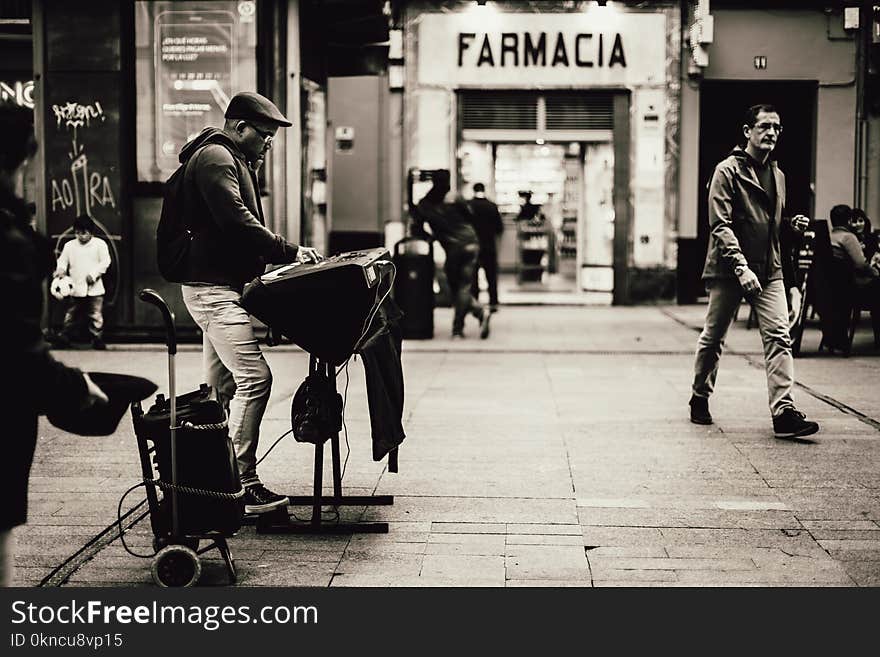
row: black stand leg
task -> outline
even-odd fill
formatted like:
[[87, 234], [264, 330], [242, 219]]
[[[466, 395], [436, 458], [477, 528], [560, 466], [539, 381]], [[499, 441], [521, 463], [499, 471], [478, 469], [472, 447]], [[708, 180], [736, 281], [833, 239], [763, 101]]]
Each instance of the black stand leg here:
[[[312, 516], [310, 522], [306, 523], [292, 521], [287, 513], [271, 513], [258, 516], [256, 526], [257, 533], [293, 534], [312, 534], [321, 533], [336, 534], [359, 533], [388, 533], [388, 526], [387, 522], [359, 522], [345, 523], [333, 521], [323, 522], [321, 511], [322, 505], [337, 506], [373, 506], [393, 504], [393, 495], [346, 496], [342, 494], [342, 482], [339, 435], [338, 430], [330, 435], [333, 476], [333, 496], [323, 496], [323, 463], [324, 455], [323, 442], [315, 445], [314, 483], [312, 496], [289, 496], [291, 507], [312, 505]], [[335, 369], [332, 365], [318, 360], [313, 355], [310, 360], [310, 371], [325, 377], [330, 381], [335, 392]], [[394, 469], [396, 473], [396, 450], [394, 450]]]

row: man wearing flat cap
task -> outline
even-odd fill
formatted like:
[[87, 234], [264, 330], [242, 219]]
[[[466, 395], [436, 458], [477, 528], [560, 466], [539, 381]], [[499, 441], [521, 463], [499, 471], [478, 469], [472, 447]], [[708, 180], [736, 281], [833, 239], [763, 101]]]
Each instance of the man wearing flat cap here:
[[288, 504], [287, 498], [270, 490], [261, 483], [256, 471], [256, 455], [261, 421], [270, 395], [272, 376], [254, 333], [250, 318], [240, 304], [243, 285], [264, 272], [266, 264], [277, 264], [321, 259], [314, 249], [295, 245], [265, 227], [256, 172], [270, 149], [278, 128], [292, 125], [270, 100], [256, 93], [242, 92], [232, 98], [226, 110], [224, 128], [208, 127], [183, 147], [179, 156], [180, 162], [186, 164], [183, 205], [196, 236], [189, 250], [191, 279], [182, 285], [182, 296], [189, 312], [203, 333], [203, 360], [206, 380], [216, 391], [221, 403], [228, 404], [230, 434], [235, 446], [241, 482], [245, 490], [245, 512], [263, 513]]

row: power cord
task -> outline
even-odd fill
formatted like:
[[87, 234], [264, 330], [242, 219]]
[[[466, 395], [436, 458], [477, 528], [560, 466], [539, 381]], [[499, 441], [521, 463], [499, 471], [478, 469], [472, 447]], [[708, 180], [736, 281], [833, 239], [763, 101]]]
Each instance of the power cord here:
[[[146, 482], [140, 482], [132, 486], [121, 496], [117, 508], [117, 525], [122, 546], [130, 555], [140, 558], [152, 558], [157, 552], [155, 551], [151, 554], [139, 554], [130, 549], [125, 540], [124, 534], [131, 529], [145, 517], [150, 513], [149, 509], [145, 511], [129, 525], [128, 530], [123, 530], [121, 516], [121, 508], [125, 498], [133, 491], [142, 486], [147, 486]], [[149, 500], [146, 497], [126, 513], [131, 513]]]
[[255, 467], [261, 463], [277, 445], [281, 440], [292, 433], [294, 429], [290, 429], [278, 437], [263, 455], [256, 462]]

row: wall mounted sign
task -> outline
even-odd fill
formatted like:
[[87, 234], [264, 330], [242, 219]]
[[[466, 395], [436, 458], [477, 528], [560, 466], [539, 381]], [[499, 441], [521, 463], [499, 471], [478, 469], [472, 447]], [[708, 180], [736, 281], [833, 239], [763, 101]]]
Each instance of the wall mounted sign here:
[[452, 86], [480, 85], [555, 86], [580, 86], [595, 85], [624, 86], [664, 83], [666, 66], [666, 19], [664, 14], [590, 10], [579, 13], [491, 13], [476, 20], [472, 12], [453, 14], [424, 14], [420, 17], [418, 45], [418, 83]]
[[335, 133], [336, 152], [342, 152], [351, 151], [353, 148], [354, 136], [355, 132], [354, 127], [348, 126], [339, 126], [335, 128]]
[[31, 80], [24, 81], [20, 80], [0, 80], [0, 102], [9, 102], [32, 109], [34, 108], [34, 82]]

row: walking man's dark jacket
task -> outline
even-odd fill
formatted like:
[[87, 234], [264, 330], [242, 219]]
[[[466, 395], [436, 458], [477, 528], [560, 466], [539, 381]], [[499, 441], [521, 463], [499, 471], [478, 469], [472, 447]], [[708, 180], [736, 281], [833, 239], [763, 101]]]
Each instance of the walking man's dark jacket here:
[[494, 252], [496, 248], [496, 237], [503, 233], [503, 221], [495, 203], [484, 197], [475, 197], [468, 202], [473, 224], [479, 238], [481, 253]]
[[763, 283], [784, 278], [786, 287], [792, 287], [794, 279], [794, 268], [791, 245], [792, 238], [789, 219], [782, 216], [786, 197], [785, 176], [773, 159], [767, 162], [775, 189], [768, 191], [760, 183], [755, 169], [759, 164], [738, 145], [716, 167], [709, 186], [709, 200], [708, 211], [710, 242], [702, 276], [703, 280], [724, 279], [736, 279], [734, 268], [739, 265], [747, 265]]
[[228, 285], [240, 290], [245, 283], [264, 273], [266, 263], [281, 264], [295, 261], [298, 247], [266, 228], [261, 205], [256, 174], [234, 142], [219, 128], [205, 128], [200, 134], [184, 146], [179, 155], [180, 163], [187, 163], [184, 185], [186, 192], [183, 206], [191, 228], [195, 234], [190, 251], [188, 282]]

